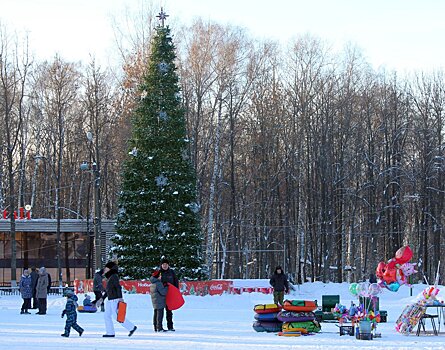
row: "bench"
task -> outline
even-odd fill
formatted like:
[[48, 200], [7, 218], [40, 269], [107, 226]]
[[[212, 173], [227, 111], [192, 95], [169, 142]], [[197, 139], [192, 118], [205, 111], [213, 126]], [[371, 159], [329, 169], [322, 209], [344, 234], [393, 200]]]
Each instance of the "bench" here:
[[325, 321], [332, 321], [337, 320], [335, 316], [333, 314], [331, 310], [335, 308], [336, 304], [340, 304], [340, 296], [338, 295], [322, 295], [322, 303], [321, 310], [318, 310], [315, 312], [316, 320], [320, 322]]

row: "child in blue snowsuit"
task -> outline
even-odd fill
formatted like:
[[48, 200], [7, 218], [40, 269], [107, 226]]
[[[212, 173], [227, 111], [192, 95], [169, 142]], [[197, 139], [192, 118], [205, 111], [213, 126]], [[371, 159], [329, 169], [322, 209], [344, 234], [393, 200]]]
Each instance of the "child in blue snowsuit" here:
[[84, 331], [84, 329], [80, 327], [77, 323], [77, 301], [78, 299], [72, 290], [67, 290], [64, 294], [67, 298], [66, 306], [61, 315], [62, 319], [66, 314], [67, 318], [65, 328], [65, 333], [60, 335], [64, 337], [69, 337], [71, 327], [75, 329], [79, 334], [80, 337]]

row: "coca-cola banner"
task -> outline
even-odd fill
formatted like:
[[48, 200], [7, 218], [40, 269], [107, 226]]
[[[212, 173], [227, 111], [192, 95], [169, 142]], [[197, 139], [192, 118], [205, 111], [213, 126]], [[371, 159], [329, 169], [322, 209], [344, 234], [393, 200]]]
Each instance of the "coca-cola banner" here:
[[226, 292], [227, 293], [229, 292], [234, 282], [227, 280], [213, 280], [211, 281], [202, 281], [184, 282], [180, 282], [180, 290], [183, 295], [195, 295], [199, 296], [210, 295], [220, 295]]
[[[210, 281], [180, 282], [179, 286], [182, 294], [185, 295], [196, 295], [200, 296], [209, 295], [219, 295], [230, 291], [232, 286], [233, 282], [228, 280], [214, 280]], [[124, 293], [131, 294], [149, 294], [150, 282], [148, 281], [121, 281], [120, 282]], [[93, 280], [89, 279], [87, 280], [75, 280], [74, 285], [75, 293], [77, 294], [93, 292]]]

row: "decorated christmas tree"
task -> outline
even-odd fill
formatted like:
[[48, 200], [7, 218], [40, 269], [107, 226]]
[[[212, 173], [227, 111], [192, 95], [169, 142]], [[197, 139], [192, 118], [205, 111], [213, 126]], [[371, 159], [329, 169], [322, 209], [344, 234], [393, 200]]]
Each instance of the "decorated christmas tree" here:
[[205, 277], [201, 253], [202, 240], [196, 191], [196, 175], [188, 154], [188, 142], [184, 114], [181, 104], [180, 90], [174, 61], [176, 56], [169, 27], [164, 25], [165, 14], [162, 10], [158, 17], [161, 23], [156, 29], [152, 42], [150, 58], [139, 89], [140, 99], [132, 117], [132, 135], [130, 141], [129, 156], [123, 167], [122, 189], [119, 198], [119, 212], [117, 220], [117, 234], [113, 240], [115, 246], [112, 252], [117, 258], [125, 276], [135, 279], [148, 278], [153, 269], [159, 266], [161, 258], [167, 258], [179, 277], [187, 279], [199, 279]]

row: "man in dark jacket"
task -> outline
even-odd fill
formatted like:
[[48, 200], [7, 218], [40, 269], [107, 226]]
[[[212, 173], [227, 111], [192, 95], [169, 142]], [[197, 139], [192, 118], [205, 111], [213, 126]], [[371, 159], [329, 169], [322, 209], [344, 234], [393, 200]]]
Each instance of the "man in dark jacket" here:
[[[121, 300], [123, 303], [122, 289], [120, 285], [118, 273], [118, 267], [116, 263], [109, 261], [105, 266], [104, 272], [107, 279], [106, 292], [104, 298], [108, 298], [106, 301], [106, 306], [104, 316], [105, 323], [106, 329], [106, 334], [103, 335], [103, 337], [115, 337], [115, 332], [113, 323], [113, 319], [115, 319], [118, 312], [118, 304]], [[128, 336], [132, 336], [137, 328], [131, 321], [125, 318], [124, 322], [120, 324], [129, 331]]]
[[49, 272], [47, 272], [48, 276], [48, 280], [47, 291], [48, 295], [50, 293], [50, 289], [52, 284], [51, 275], [50, 276]]
[[[161, 280], [164, 285], [168, 285], [166, 284], [169, 283], [178, 288], [179, 288], [179, 282], [174, 271], [169, 267], [169, 263], [168, 259], [164, 258], [161, 261], [160, 271], [161, 273]], [[175, 331], [174, 327], [173, 326], [173, 314], [171, 310], [170, 311], [166, 305], [165, 311], [166, 310], [167, 329], [170, 331]]]
[[95, 300], [91, 302], [93, 303], [91, 304], [96, 305], [97, 301], [101, 300], [100, 301], [101, 312], [105, 311], [104, 310], [103, 295], [104, 290], [103, 283], [102, 284], [104, 270], [102, 269], [96, 271], [93, 280], [93, 291], [95, 295]]
[[38, 307], [38, 300], [36, 296], [36, 291], [37, 281], [39, 277], [39, 275], [35, 266], [32, 266], [31, 271], [31, 275], [30, 273], [31, 278], [32, 298], [32, 309], [37, 309]]
[[288, 281], [287, 278], [282, 269], [281, 266], [277, 266], [270, 280], [270, 284], [273, 288], [274, 290], [273, 294], [274, 298], [274, 303], [276, 304], [283, 305], [284, 295], [286, 293], [288, 293], [289, 289]]

